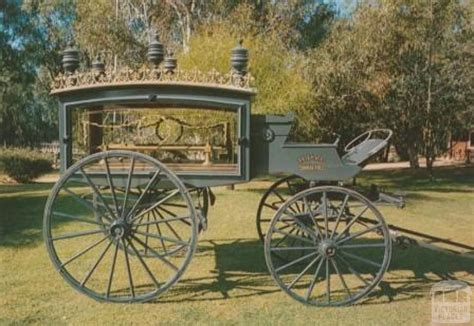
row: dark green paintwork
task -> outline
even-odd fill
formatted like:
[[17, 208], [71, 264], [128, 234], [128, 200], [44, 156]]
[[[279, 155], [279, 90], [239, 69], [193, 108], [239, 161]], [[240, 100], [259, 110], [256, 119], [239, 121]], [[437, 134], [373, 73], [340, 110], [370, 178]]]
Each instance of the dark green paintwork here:
[[223, 185], [250, 181], [250, 145], [249, 141], [250, 135], [250, 111], [251, 99], [254, 94], [251, 90], [221, 87], [212, 87], [204, 85], [178, 84], [138, 84], [136, 85], [121, 85], [105, 87], [93, 87], [86, 89], [62, 92], [57, 94], [59, 99], [59, 125], [60, 133], [59, 137], [60, 145], [61, 172], [64, 173], [72, 163], [71, 110], [75, 108], [87, 108], [95, 105], [110, 104], [135, 104], [142, 103], [171, 104], [212, 108], [224, 108], [237, 111], [239, 130], [238, 137], [241, 141], [239, 147], [239, 173], [216, 173], [212, 171], [195, 174], [176, 173], [182, 180], [189, 185], [201, 187]]
[[[201, 85], [179, 84], [137, 84], [90, 88], [58, 93], [59, 105], [60, 138], [61, 150], [61, 169], [63, 173], [71, 165], [72, 157], [71, 119], [70, 115], [71, 109], [104, 104], [130, 104], [145, 103], [170, 104], [196, 106], [210, 108], [214, 107], [234, 110], [238, 113], [239, 135], [239, 173], [216, 173], [212, 171], [196, 174], [178, 173], [179, 177], [187, 184], [200, 187], [233, 184], [248, 181], [255, 176], [279, 173], [287, 173], [296, 174], [308, 180], [328, 180], [335, 181], [348, 179], [356, 175], [361, 169], [358, 165], [342, 163], [334, 144], [304, 144], [287, 142], [287, 137], [291, 129], [294, 118], [293, 113], [286, 116], [262, 115], [251, 115], [251, 99], [254, 94], [251, 90]], [[309, 164], [309, 170], [301, 167], [305, 164]]]
[[[356, 175], [362, 169], [357, 165], [343, 163], [337, 151], [336, 145], [330, 144], [319, 144], [295, 143], [287, 142], [288, 135], [291, 129], [294, 118], [294, 114], [289, 114], [285, 116], [265, 115], [252, 115], [251, 120], [251, 168], [252, 177], [258, 175], [265, 174], [289, 173], [298, 175], [307, 180], [336, 181], [348, 179]], [[315, 162], [319, 165], [317, 170], [307, 170], [301, 169], [300, 161], [308, 157], [319, 159]]]

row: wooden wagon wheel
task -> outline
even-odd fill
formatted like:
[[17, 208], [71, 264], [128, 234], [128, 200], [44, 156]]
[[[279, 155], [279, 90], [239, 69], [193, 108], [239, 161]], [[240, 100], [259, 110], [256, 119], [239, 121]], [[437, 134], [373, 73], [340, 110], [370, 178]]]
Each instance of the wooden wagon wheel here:
[[[293, 298], [307, 304], [321, 306], [336, 306], [352, 304], [367, 295], [381, 280], [388, 267], [391, 255], [391, 241], [388, 228], [381, 214], [369, 200], [355, 191], [335, 186], [321, 186], [305, 190], [288, 199], [279, 209], [271, 221], [265, 240], [265, 257], [268, 268], [273, 278], [282, 289]], [[289, 209], [297, 200], [304, 203], [303, 212], [294, 213]], [[289, 224], [296, 225], [303, 236], [288, 232]], [[359, 219], [368, 217], [375, 221], [375, 224], [368, 225], [360, 223]], [[285, 261], [279, 258], [282, 252], [287, 253]], [[295, 245], [294, 239], [300, 240]]]
[[[261, 199], [257, 211], [256, 219], [257, 233], [263, 244], [265, 237], [265, 233], [271, 221], [271, 219], [283, 203], [289, 198], [299, 192], [309, 187], [309, 182], [296, 175], [290, 175], [277, 180], [264, 194]], [[295, 212], [301, 209], [301, 203], [294, 202], [289, 209]], [[290, 227], [290, 233], [298, 232], [297, 228]]]
[[[166, 215], [174, 218], [178, 215], [174, 212], [175, 208], [186, 208], [185, 204], [173, 203], [169, 203], [165, 202], [149, 213], [143, 215], [134, 228], [139, 231], [145, 231], [144, 240], [145, 244], [149, 245], [149, 240], [153, 238], [153, 232], [157, 232], [161, 235], [163, 229], [170, 231], [174, 235], [179, 237], [171, 222], [166, 221], [154, 223], [154, 221], [162, 221]], [[194, 187], [187, 190], [190, 196], [199, 220], [199, 224], [198, 231], [200, 232], [207, 228], [207, 218], [209, 202], [208, 188], [198, 188]], [[129, 245], [127, 248], [129, 255], [135, 255], [137, 251], [143, 257], [154, 257], [154, 252], [144, 247], [134, 251]], [[148, 204], [144, 201], [143, 208], [138, 208], [137, 213], [149, 206], [153, 205], [154, 197], [152, 192]], [[173, 254], [180, 249], [179, 245], [172, 250], [169, 249], [162, 254], [168, 255]], [[166, 243], [162, 243], [162, 245], [151, 249], [160, 252], [166, 248]], [[96, 214], [96, 219], [104, 225], [100, 227], [106, 228], [102, 217]], [[93, 197], [95, 205], [99, 205], [97, 200], [96, 195]], [[189, 221], [183, 220], [180, 222], [191, 225]], [[123, 251], [123, 246], [121, 245], [118, 247]], [[141, 189], [137, 196], [141, 195], [142, 191]], [[124, 189], [119, 190], [124, 191]]]
[[117, 302], [133, 302], [150, 300], [161, 294], [178, 281], [189, 264], [196, 247], [199, 221], [189, 193], [180, 180], [165, 165], [150, 157], [140, 153], [124, 151], [109, 151], [95, 154], [82, 159], [67, 170], [54, 187], [47, 202], [44, 214], [44, 238], [51, 259], [55, 267], [69, 284], [79, 291], [97, 300]]

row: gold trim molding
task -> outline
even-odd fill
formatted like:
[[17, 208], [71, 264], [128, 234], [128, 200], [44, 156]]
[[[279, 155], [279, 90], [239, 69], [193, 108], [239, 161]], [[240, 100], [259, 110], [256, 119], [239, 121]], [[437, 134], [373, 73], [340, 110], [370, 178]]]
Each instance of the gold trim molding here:
[[176, 69], [175, 71], [171, 72], [164, 69], [153, 69], [143, 68], [136, 70], [127, 68], [115, 71], [111, 70], [107, 70], [99, 73], [95, 71], [77, 72], [70, 74], [65, 74], [61, 73], [52, 81], [51, 88], [51, 94], [83, 89], [101, 87], [120, 86], [142, 84], [173, 84], [193, 86], [210, 87], [230, 89], [250, 92], [254, 92], [251, 86], [254, 80], [250, 73], [243, 76], [233, 71], [223, 74], [214, 69], [208, 72], [202, 72], [198, 70], [191, 70], [189, 71]]

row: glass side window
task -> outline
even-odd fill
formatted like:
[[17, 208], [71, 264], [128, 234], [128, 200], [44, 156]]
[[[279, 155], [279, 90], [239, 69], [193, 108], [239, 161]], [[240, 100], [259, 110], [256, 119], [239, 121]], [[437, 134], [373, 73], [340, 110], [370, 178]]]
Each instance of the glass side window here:
[[151, 156], [169, 165], [173, 170], [190, 172], [210, 171], [237, 173], [239, 160], [238, 131], [239, 119], [237, 110], [195, 107], [157, 106], [147, 106], [131, 105], [125, 106], [107, 105], [105, 106], [73, 109], [71, 119], [72, 124], [73, 152], [73, 161], [94, 153], [107, 150], [128, 150], [141, 152]]

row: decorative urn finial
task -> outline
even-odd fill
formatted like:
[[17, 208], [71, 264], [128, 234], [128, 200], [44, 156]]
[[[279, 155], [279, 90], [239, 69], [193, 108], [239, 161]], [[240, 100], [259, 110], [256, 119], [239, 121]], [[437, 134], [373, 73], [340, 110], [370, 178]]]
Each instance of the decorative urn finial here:
[[92, 67], [92, 69], [96, 75], [100, 75], [105, 73], [105, 64], [101, 59], [100, 55], [98, 54], [94, 60], [91, 65]]
[[70, 42], [67, 48], [63, 51], [62, 60], [62, 66], [65, 72], [71, 74], [75, 72], [79, 65], [79, 52], [75, 47], [73, 42]]
[[165, 57], [164, 61], [164, 65], [165, 73], [169, 74], [173, 74], [175, 70], [177, 67], [177, 59], [173, 56], [173, 52], [169, 52], [167, 56]]
[[238, 74], [242, 76], [243, 76], [247, 73], [248, 55], [248, 49], [247, 49], [242, 46], [243, 40], [239, 40], [238, 44], [232, 51], [231, 60], [231, 64], [234, 71]]
[[163, 44], [159, 41], [158, 33], [154, 33], [152, 41], [149, 43], [147, 55], [148, 61], [152, 64], [155, 69], [158, 68], [158, 67], [163, 60], [164, 56], [164, 48]]

